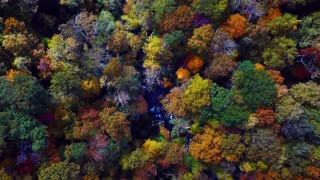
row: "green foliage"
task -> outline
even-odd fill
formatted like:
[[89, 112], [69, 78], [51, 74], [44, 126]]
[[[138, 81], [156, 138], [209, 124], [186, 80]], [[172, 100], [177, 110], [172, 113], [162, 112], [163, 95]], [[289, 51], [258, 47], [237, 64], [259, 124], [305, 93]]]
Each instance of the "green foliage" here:
[[232, 162], [234, 161], [237, 162], [239, 161], [246, 149], [246, 147], [244, 143], [243, 144], [241, 135], [235, 134], [230, 134], [225, 138], [224, 139], [222, 145], [223, 152], [223, 156], [225, 157], [227, 161]]
[[157, 22], [159, 23], [164, 17], [166, 13], [171, 12], [173, 10], [176, 3], [175, 0], [154, 0], [156, 1], [152, 2], [151, 8], [155, 13], [154, 17], [156, 21]]
[[65, 106], [66, 107], [72, 107], [74, 104], [76, 100], [78, 100], [82, 93], [81, 90], [81, 83], [80, 74], [79, 76], [80, 70], [76, 67], [70, 67], [64, 71], [60, 71], [54, 74], [51, 81], [50, 92], [53, 97], [53, 99], [55, 103], [59, 103]]
[[296, 101], [292, 96], [285, 96], [280, 99], [276, 106], [276, 120], [281, 123], [287, 120], [298, 120], [304, 115], [304, 111], [302, 106], [300, 102]]
[[229, 4], [228, 0], [193, 0], [191, 5], [194, 11], [198, 13], [200, 13], [210, 17], [214, 20], [216, 21], [220, 21], [227, 16], [228, 8], [229, 8]]
[[79, 161], [83, 160], [86, 155], [87, 148], [87, 144], [83, 142], [81, 143], [73, 143], [69, 146], [71, 146], [71, 156], [74, 160]]
[[295, 40], [284, 37], [277, 37], [272, 40], [270, 47], [266, 48], [264, 51], [262, 56], [264, 60], [264, 64], [268, 67], [275, 69], [281, 70], [288, 66], [289, 65], [293, 65], [295, 59], [298, 54], [297, 47], [297, 43]]
[[4, 78], [0, 78], [0, 105], [5, 109], [9, 108], [13, 110], [22, 111], [26, 113], [34, 114], [43, 113], [46, 109], [49, 102], [49, 97], [47, 91], [39, 84], [35, 78], [29, 75], [17, 75], [12, 82]]
[[253, 132], [252, 132], [250, 137], [250, 141], [247, 146], [246, 154], [245, 155], [248, 160], [253, 161], [262, 161], [266, 163], [268, 165], [272, 165], [276, 162], [277, 162], [282, 153], [281, 144], [280, 140], [279, 139], [273, 131], [269, 129], [259, 129]]
[[291, 31], [295, 29], [300, 22], [300, 20], [297, 20], [297, 16], [287, 13], [283, 14], [285, 15], [276, 18], [269, 22], [268, 22], [267, 26], [273, 35], [284, 35]]
[[97, 22], [97, 27], [96, 31], [97, 35], [96, 42], [98, 45], [105, 43], [111, 39], [111, 35], [115, 29], [116, 27], [114, 20], [115, 22], [115, 20], [112, 14], [108, 11], [101, 11], [98, 17]]
[[232, 105], [224, 111], [222, 112], [218, 115], [218, 119], [223, 125], [228, 126], [233, 126], [240, 125], [247, 120], [248, 120], [250, 114], [246, 109], [245, 107], [237, 105]]
[[57, 179], [62, 180], [76, 179], [80, 178], [80, 166], [77, 164], [73, 163], [69, 163], [65, 161], [57, 163], [51, 165], [51, 166], [41, 168], [38, 176], [39, 180]]
[[248, 70], [239, 72], [235, 78], [234, 76], [234, 83], [236, 88], [239, 92], [241, 96], [242, 96], [245, 103], [251, 110], [255, 111], [257, 108], [262, 107], [268, 107], [272, 105], [277, 94], [277, 89], [274, 82], [266, 71], [262, 70], [256, 70], [252, 69], [254, 70]]
[[184, 33], [182, 32], [184, 31], [175, 31], [164, 35], [164, 40], [163, 38], [165, 45], [165, 47], [170, 48], [168, 49], [175, 48], [176, 48], [185, 41], [186, 41], [186, 37]]
[[26, 114], [12, 111], [8, 112], [6, 112], [6, 117], [1, 117], [1, 124], [4, 125], [8, 125], [9, 137], [12, 140], [20, 141], [21, 140], [32, 140], [32, 149], [35, 151], [39, 151], [43, 150], [46, 146], [47, 142], [47, 137], [46, 126], [40, 124], [37, 120], [30, 116]]
[[304, 17], [302, 20], [301, 27], [299, 30], [299, 40], [298, 42], [300, 47], [303, 48], [319, 46], [320, 30], [319, 32], [320, 24], [320, 12], [316, 12], [308, 16]]
[[214, 113], [219, 113], [226, 110], [229, 106], [233, 104], [233, 95], [234, 97], [233, 91], [229, 90], [219, 86], [215, 83], [214, 82], [211, 88], [211, 106]]
[[124, 170], [133, 169], [140, 167], [142, 167], [149, 159], [150, 158], [148, 154], [141, 149], [136, 149], [136, 150], [132, 152], [128, 155], [123, 156], [121, 159], [121, 163], [122, 167]]
[[291, 91], [293, 97], [299, 102], [300, 102], [304, 105], [309, 106], [320, 107], [320, 85], [314, 82], [310, 82], [312, 81], [305, 83], [299, 83], [294, 85], [290, 90], [290, 93]]
[[37, 126], [31, 130], [30, 135], [30, 136], [33, 141], [32, 146], [32, 150], [37, 151], [43, 150], [46, 146], [47, 142], [47, 135], [48, 137], [46, 130], [46, 126], [40, 125], [42, 126]]

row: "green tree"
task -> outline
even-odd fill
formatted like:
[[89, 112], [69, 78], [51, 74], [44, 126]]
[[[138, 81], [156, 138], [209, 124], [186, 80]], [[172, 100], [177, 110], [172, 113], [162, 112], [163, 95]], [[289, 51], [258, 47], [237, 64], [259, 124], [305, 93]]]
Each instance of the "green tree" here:
[[5, 109], [11, 108], [9, 109], [20, 111], [31, 114], [36, 114], [40, 113], [45, 112], [49, 102], [49, 97], [47, 91], [39, 84], [35, 78], [29, 75], [17, 75], [12, 82], [4, 78], [0, 78], [0, 105]]
[[277, 37], [272, 40], [270, 47], [269, 47], [265, 49], [262, 56], [264, 61], [264, 63], [267, 67], [275, 69], [281, 70], [288, 66], [289, 65], [293, 65], [295, 59], [298, 54], [297, 47], [297, 42], [294, 40], [289, 38], [283, 37]]
[[234, 74], [233, 81], [234, 85], [235, 83], [234, 89], [235, 91], [239, 91], [239, 93], [242, 97], [245, 103], [250, 109], [254, 111], [258, 108], [263, 106], [267, 107], [272, 106], [275, 98], [277, 94], [277, 89], [274, 82], [269, 75], [267, 71], [263, 70], [248, 69], [248, 70], [241, 71]]

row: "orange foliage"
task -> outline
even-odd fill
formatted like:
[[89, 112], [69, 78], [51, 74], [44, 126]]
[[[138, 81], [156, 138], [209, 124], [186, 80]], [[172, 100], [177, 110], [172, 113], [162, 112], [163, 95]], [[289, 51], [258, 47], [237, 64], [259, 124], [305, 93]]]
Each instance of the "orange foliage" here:
[[191, 7], [185, 5], [181, 5], [183, 6], [180, 6], [172, 12], [165, 14], [165, 16], [161, 23], [160, 27], [161, 27], [163, 33], [166, 33], [175, 31], [180, 30], [184, 30], [190, 28], [192, 25], [194, 16], [192, 12]]
[[313, 166], [307, 166], [305, 169], [307, 175], [315, 179], [320, 179], [320, 168]]
[[272, 108], [261, 108], [257, 110], [256, 116], [259, 120], [259, 123], [262, 125], [270, 125], [274, 123], [275, 119], [275, 113]]
[[171, 87], [175, 85], [167, 78], [163, 78], [163, 86], [166, 88], [170, 88]]
[[278, 8], [271, 8], [268, 13], [268, 16], [264, 17], [260, 19], [260, 23], [265, 24], [269, 22], [278, 17], [282, 16], [281, 10]]
[[9, 69], [11, 70], [7, 71], [6, 76], [5, 76], [7, 80], [12, 81], [13, 81], [16, 76], [21, 75], [25, 75], [26, 73], [22, 71], [13, 69]]
[[222, 134], [206, 126], [204, 134], [198, 134], [194, 136], [193, 140], [190, 145], [190, 152], [191, 154], [195, 159], [203, 161], [207, 163], [220, 163], [222, 159], [222, 150], [221, 148], [223, 139]]
[[172, 89], [169, 94], [168, 93], [165, 97], [161, 102], [166, 110], [169, 114], [172, 114], [178, 117], [183, 117], [187, 114], [183, 103], [182, 100], [184, 94], [184, 90], [182, 88], [176, 87]]
[[204, 64], [204, 62], [199, 56], [191, 55], [191, 56], [187, 58], [187, 65], [188, 69], [192, 71], [194, 73], [196, 73], [200, 71]]
[[232, 38], [238, 38], [244, 35], [246, 31], [247, 23], [248, 23], [246, 17], [243, 16], [239, 14], [233, 14], [235, 15], [231, 15], [225, 23], [223, 27], [223, 29], [227, 31]]
[[100, 178], [96, 175], [86, 175], [82, 177], [83, 179], [84, 180], [99, 180]]
[[101, 127], [102, 130], [109, 134], [112, 139], [118, 141], [123, 140], [121, 139], [131, 140], [131, 135], [130, 122], [128, 121], [125, 113], [117, 111], [118, 110], [114, 107], [108, 108], [107, 106], [99, 115], [100, 117], [103, 125]]
[[82, 108], [80, 111], [79, 119], [75, 121], [73, 128], [73, 137], [76, 139], [82, 140], [83, 139], [87, 139], [91, 137], [91, 136], [95, 134], [93, 133], [99, 130], [101, 126], [101, 121], [99, 117], [99, 112], [91, 108], [89, 109]]
[[21, 32], [25, 30], [25, 26], [24, 22], [21, 22], [12, 17], [8, 18], [7, 18], [4, 23], [5, 25], [4, 31], [3, 32], [4, 34], [15, 33]]
[[282, 85], [284, 81], [284, 77], [282, 77], [281, 72], [276, 70], [268, 70], [268, 73], [270, 76], [277, 84]]
[[168, 150], [166, 154], [163, 159], [162, 158], [159, 162], [162, 166], [162, 167], [166, 168], [170, 166], [171, 165], [181, 164], [183, 161], [183, 159], [186, 154], [185, 150], [183, 146], [179, 146], [178, 144], [174, 143], [170, 143]]
[[190, 78], [190, 72], [185, 68], [181, 67], [177, 70], [176, 74], [178, 79], [181, 80], [185, 80]]
[[163, 135], [168, 141], [170, 138], [170, 131], [167, 129], [162, 125], [161, 127], [160, 125], [160, 134]]

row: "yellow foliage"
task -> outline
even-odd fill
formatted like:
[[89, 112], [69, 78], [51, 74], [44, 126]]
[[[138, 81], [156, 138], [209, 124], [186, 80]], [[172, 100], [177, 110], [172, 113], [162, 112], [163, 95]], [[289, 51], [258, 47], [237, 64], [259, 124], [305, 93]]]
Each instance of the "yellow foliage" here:
[[164, 153], [164, 149], [165, 145], [164, 143], [155, 141], [153, 140], [147, 139], [143, 145], [143, 147], [144, 151], [148, 153], [149, 154], [154, 157], [159, 155], [163, 153]]
[[160, 38], [156, 36], [152, 36], [148, 38], [147, 43], [144, 47], [144, 52], [146, 53], [147, 59], [157, 59], [157, 58], [160, 53], [162, 49], [162, 42], [161, 38]]
[[86, 97], [98, 96], [100, 94], [101, 90], [100, 84], [98, 79], [96, 78], [92, 78], [90, 79], [84, 80], [82, 83], [82, 88]]
[[265, 66], [260, 63], [256, 63], [255, 66], [255, 68], [253, 69], [258, 70], [265, 70]]

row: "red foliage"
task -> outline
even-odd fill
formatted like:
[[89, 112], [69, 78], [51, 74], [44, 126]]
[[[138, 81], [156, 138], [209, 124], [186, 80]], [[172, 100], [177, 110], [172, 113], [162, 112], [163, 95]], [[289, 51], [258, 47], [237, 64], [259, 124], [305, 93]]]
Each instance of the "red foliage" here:
[[259, 120], [259, 124], [263, 126], [266, 125], [270, 125], [274, 123], [275, 119], [275, 113], [272, 108], [261, 108], [257, 110], [256, 116], [258, 119]]
[[94, 160], [98, 162], [102, 162], [105, 158], [102, 150], [106, 148], [109, 145], [108, 138], [106, 135], [102, 134], [98, 134], [90, 140], [89, 145], [89, 154]]
[[191, 7], [185, 5], [181, 5], [183, 6], [180, 6], [172, 12], [166, 14], [164, 18], [161, 23], [161, 28], [163, 33], [167, 33], [179, 30], [185, 30], [191, 27], [193, 22], [194, 16], [192, 12]]
[[35, 169], [35, 167], [31, 159], [28, 159], [24, 161], [20, 164], [19, 165], [17, 168], [18, 172], [22, 174], [31, 174]]
[[49, 160], [50, 164], [57, 163], [61, 161], [61, 158], [58, 150], [56, 146], [56, 142], [54, 138], [55, 137], [50, 137], [49, 139], [49, 143], [47, 151], [49, 158], [50, 162]]
[[146, 163], [143, 167], [139, 168], [134, 171], [134, 179], [137, 180], [149, 180], [150, 178], [150, 176], [157, 176], [157, 174], [158, 174], [156, 165], [150, 162], [148, 163]]

